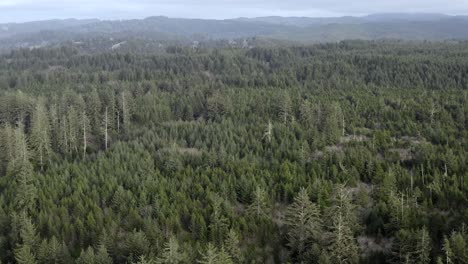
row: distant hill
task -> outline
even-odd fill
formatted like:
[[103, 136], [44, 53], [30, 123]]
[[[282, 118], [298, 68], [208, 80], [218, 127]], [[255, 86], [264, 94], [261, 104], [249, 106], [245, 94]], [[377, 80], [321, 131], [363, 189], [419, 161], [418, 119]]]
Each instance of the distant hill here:
[[57, 20], [52, 20], [40, 21], [21, 23], [14, 23], [0, 24], [0, 39], [17, 35], [31, 33], [36, 33], [42, 31], [55, 31], [60, 30], [71, 27], [81, 26], [100, 21], [96, 19], [83, 20], [73, 19]]
[[165, 41], [170, 40], [191, 43], [195, 41], [232, 40], [256, 37], [266, 39], [274, 39], [292, 42], [312, 43], [317, 42], [331, 42], [352, 39], [374, 40], [383, 39], [422, 40], [437, 40], [468, 39], [468, 16], [452, 16], [441, 14], [406, 14], [392, 13], [390, 14], [376, 14], [360, 17], [311, 18], [307, 17], [274, 17], [242, 18], [223, 20], [185, 19], [158, 16], [141, 19], [114, 21], [107, 21], [94, 19], [88, 20], [69, 19], [65, 20], [55, 20], [20, 23], [0, 24], [0, 52], [14, 48], [25, 47], [32, 48], [69, 42], [78, 43], [94, 38], [109, 39], [109, 48], [118, 43], [126, 40], [135, 39], [150, 41]]
[[452, 18], [452, 16], [444, 14], [436, 13], [379, 13], [377, 14], [372, 14], [362, 18], [367, 21], [383, 22], [402, 21], [434, 21], [443, 19]]

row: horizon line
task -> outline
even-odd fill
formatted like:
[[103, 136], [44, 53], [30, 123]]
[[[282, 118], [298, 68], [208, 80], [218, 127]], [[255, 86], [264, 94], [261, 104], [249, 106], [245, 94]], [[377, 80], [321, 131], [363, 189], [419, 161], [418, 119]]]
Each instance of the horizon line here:
[[142, 20], [152, 18], [182, 19], [193, 20], [212, 20], [219, 21], [234, 20], [245, 19], [268, 18], [305, 18], [314, 19], [347, 18], [363, 18], [378, 15], [437, 15], [451, 17], [463, 17], [468, 16], [468, 14], [451, 14], [447, 13], [427, 12], [378, 12], [376, 13], [371, 13], [355, 15], [348, 15], [326, 16], [283, 16], [279, 15], [255, 16], [239, 16], [227, 18], [212, 18], [172, 16], [162, 15], [156, 15], [140, 17], [128, 18], [111, 18], [85, 17], [80, 18], [74, 17], [70, 17], [60, 18], [54, 17], [42, 19], [17, 22], [0, 22], [0, 24], [23, 24], [37, 22], [57, 21], [74, 20], [97, 20], [101, 22], [108, 21], [121, 21]]

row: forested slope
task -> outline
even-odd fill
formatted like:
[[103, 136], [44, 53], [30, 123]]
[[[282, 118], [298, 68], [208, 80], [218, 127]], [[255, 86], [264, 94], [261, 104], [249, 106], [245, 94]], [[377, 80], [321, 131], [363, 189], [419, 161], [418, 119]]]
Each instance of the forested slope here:
[[[65, 43], [90, 52], [97, 50], [113, 50], [112, 46], [119, 43], [128, 42], [122, 46], [129, 48], [147, 49], [156, 50], [161, 45], [181, 43], [188, 47], [196, 43], [202, 45], [209, 45], [214, 42], [223, 40], [236, 47], [243, 46], [245, 40], [256, 38], [278, 42], [289, 42], [306, 44], [334, 42], [357, 39], [364, 40], [451, 41], [468, 39], [468, 16], [455, 16], [440, 14], [377, 14], [361, 17], [336, 17], [324, 18], [302, 17], [270, 17], [227, 19], [221, 20], [172, 18], [157, 16], [141, 19], [119, 20], [76, 20], [72, 19], [62, 20], [35, 21], [23, 23], [16, 23], [0, 24], [0, 54], [7, 53], [13, 49], [22, 48], [56, 47]], [[249, 41], [246, 46], [256, 46], [254, 42]]]
[[468, 44], [369, 42], [354, 41], [335, 44], [278, 48], [230, 49], [193, 49], [173, 48], [161, 55], [121, 53], [82, 54], [72, 48], [17, 50], [0, 58], [0, 260], [4, 263], [329, 263], [466, 263], [468, 259], [468, 129]]

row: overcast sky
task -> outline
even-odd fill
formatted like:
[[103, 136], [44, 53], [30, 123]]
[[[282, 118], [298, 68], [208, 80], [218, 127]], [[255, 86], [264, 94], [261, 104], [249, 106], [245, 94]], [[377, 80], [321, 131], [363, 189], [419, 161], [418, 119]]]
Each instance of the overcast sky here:
[[251, 17], [276, 15], [283, 16], [297, 16], [324, 17], [350, 15], [358, 16], [373, 13], [408, 12], [442, 13], [464, 15], [468, 14], [468, 0], [79, 0], [0, 0], [0, 23], [9, 22], [19, 22], [57, 18], [85, 18], [118, 19], [141, 18], [158, 15], [173, 17], [198, 18], [212, 18], [219, 19], [241, 17]]

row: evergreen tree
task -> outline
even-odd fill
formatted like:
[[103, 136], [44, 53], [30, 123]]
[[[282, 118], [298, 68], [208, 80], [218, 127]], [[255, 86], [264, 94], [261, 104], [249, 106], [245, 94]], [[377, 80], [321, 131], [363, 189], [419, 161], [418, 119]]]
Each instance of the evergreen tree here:
[[93, 247], [88, 247], [87, 249], [82, 251], [79, 257], [76, 261], [76, 264], [95, 264], [96, 262], [94, 251], [92, 248]]
[[140, 256], [137, 262], [134, 263], [137, 264], [155, 264], [158, 262], [154, 261], [156, 260], [148, 259], [144, 256]]
[[171, 237], [167, 243], [165, 245], [163, 249], [162, 256], [157, 261], [157, 263], [166, 264], [175, 264], [186, 263], [186, 259], [187, 257], [185, 253], [180, 247], [178, 242], [176, 238], [172, 237]]
[[26, 245], [21, 245], [15, 252], [15, 259], [17, 264], [36, 264], [38, 263], [32, 251], [30, 246]]
[[104, 245], [99, 245], [99, 247], [97, 249], [95, 256], [95, 260], [96, 264], [112, 264], [112, 258], [110, 257], [106, 248]]
[[253, 199], [247, 210], [252, 215], [257, 219], [261, 219], [269, 216], [270, 211], [270, 207], [267, 195], [263, 189], [259, 187], [257, 187], [253, 195]]
[[279, 107], [279, 117], [281, 121], [285, 124], [289, 121], [291, 121], [295, 118], [294, 117], [292, 110], [292, 104], [291, 99], [288, 93], [285, 92], [281, 99], [280, 98]]
[[35, 159], [43, 170], [45, 162], [49, 159], [51, 151], [51, 137], [50, 124], [47, 111], [45, 104], [44, 99], [40, 98], [37, 102], [35, 110], [33, 116], [32, 127], [30, 140], [31, 144], [34, 154]]
[[238, 235], [237, 232], [232, 229], [231, 229], [228, 234], [225, 242], [226, 252], [231, 256], [233, 261], [237, 263], [243, 263], [244, 258], [242, 253], [240, 240]]
[[80, 127], [82, 143], [82, 148], [83, 158], [87, 157], [86, 156], [87, 151], [89, 142], [90, 140], [90, 122], [86, 112], [83, 111], [80, 117]]
[[216, 248], [212, 245], [214, 244], [209, 243], [205, 252], [200, 255], [202, 255], [201, 260], [198, 261], [198, 263], [205, 264], [217, 264], [218, 258], [218, 254]]
[[421, 264], [430, 263], [431, 259], [430, 257], [431, 249], [431, 239], [428, 232], [426, 228], [425, 227], [421, 229], [420, 229], [418, 233], [418, 237], [416, 247], [416, 251], [414, 252], [415, 258], [415, 263]]
[[358, 251], [358, 247], [354, 238], [353, 234], [341, 212], [340, 212], [335, 216], [333, 226], [333, 235], [332, 242], [330, 250], [331, 259], [333, 260], [333, 263], [358, 263], [359, 258]]
[[453, 252], [451, 248], [449, 239], [446, 237], [444, 237], [443, 242], [443, 248], [442, 248], [444, 252], [445, 256], [443, 263], [448, 264], [452, 264], [453, 262]]
[[285, 219], [288, 227], [288, 237], [290, 246], [298, 255], [298, 261], [307, 261], [307, 254], [311, 249], [312, 243], [319, 243], [322, 233], [322, 222], [319, 208], [311, 202], [306, 190], [303, 187], [295, 198], [293, 203], [288, 207]]
[[212, 199], [213, 201], [213, 211], [211, 217], [211, 223], [209, 227], [210, 231], [211, 239], [214, 243], [220, 244], [222, 243], [226, 234], [228, 230], [228, 221], [222, 214], [222, 208], [221, 206], [222, 202], [222, 198], [216, 196]]
[[207, 264], [233, 264], [233, 262], [230, 257], [224, 249], [218, 250], [213, 244], [209, 243], [205, 252], [201, 254], [201, 258], [198, 262], [198, 263]]

